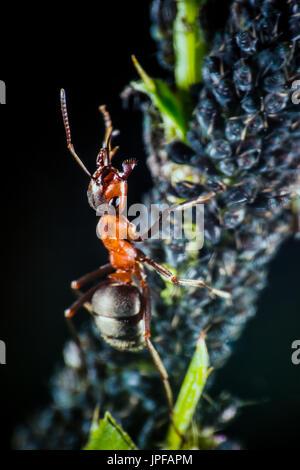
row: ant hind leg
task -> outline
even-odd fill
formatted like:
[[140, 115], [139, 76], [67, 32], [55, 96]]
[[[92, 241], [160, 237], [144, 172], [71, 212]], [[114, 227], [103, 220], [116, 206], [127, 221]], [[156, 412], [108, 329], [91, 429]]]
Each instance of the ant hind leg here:
[[146, 282], [146, 277], [143, 271], [139, 270], [135, 273], [139, 279], [141, 286], [143, 295], [144, 307], [144, 320], [145, 330], [144, 337], [146, 346], [156, 368], [161, 378], [162, 383], [164, 387], [165, 393], [167, 399], [169, 410], [170, 420], [175, 430], [181, 439], [184, 440], [184, 438], [174, 423], [174, 406], [173, 395], [171, 387], [169, 380], [167, 371], [159, 354], [150, 339], [151, 306], [151, 302], [150, 291], [148, 286]]
[[[83, 373], [87, 374], [87, 368], [84, 351], [83, 350], [82, 344], [76, 329], [73, 323], [72, 318], [79, 309], [83, 306], [92, 314], [92, 305], [88, 302], [95, 292], [103, 282], [102, 281], [90, 289], [86, 293], [82, 293], [78, 291], [79, 297], [69, 308], [65, 310], [65, 316], [70, 333], [73, 339], [79, 350], [81, 359]], [[79, 285], [81, 285], [96, 277], [95, 273], [100, 276], [99, 272], [103, 273], [103, 268], [107, 268], [111, 265], [106, 265], [96, 271], [85, 276], [76, 282], [80, 283], [84, 279], [86, 280]], [[76, 287], [79, 288], [80, 286]]]
[[142, 289], [143, 307], [144, 333], [144, 337], [146, 346], [158, 371], [162, 381], [165, 391], [171, 417], [173, 414], [173, 396], [170, 384], [168, 378], [168, 374], [166, 369], [156, 349], [152, 343], [150, 339], [151, 305], [151, 299], [149, 287], [146, 281], [146, 277], [144, 272], [142, 268], [138, 268], [140, 269], [136, 269], [135, 274], [139, 280]]

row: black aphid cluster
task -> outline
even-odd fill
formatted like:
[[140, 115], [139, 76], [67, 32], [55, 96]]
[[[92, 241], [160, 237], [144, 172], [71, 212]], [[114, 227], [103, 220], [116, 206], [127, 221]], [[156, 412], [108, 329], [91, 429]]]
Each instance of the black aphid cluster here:
[[[153, 338], [169, 372], [174, 390], [178, 390], [195, 346], [196, 339], [201, 331], [208, 326], [207, 341], [212, 365], [217, 368], [224, 364], [231, 352], [231, 342], [238, 337], [246, 321], [254, 315], [257, 296], [266, 283], [267, 265], [283, 240], [291, 233], [292, 221], [290, 202], [299, 183], [300, 153], [300, 129], [299, 106], [292, 102], [293, 84], [300, 76], [300, 1], [234, 0], [230, 8], [230, 15], [225, 27], [216, 34], [211, 50], [202, 65], [203, 84], [196, 85], [193, 90], [195, 107], [188, 137], [188, 146], [178, 141], [166, 145], [159, 113], [148, 103], [143, 105], [145, 113], [145, 139], [149, 157], [148, 162], [156, 185], [147, 198], [148, 203], [160, 203], [192, 198], [210, 190], [220, 181], [226, 184], [227, 189], [205, 205], [205, 243], [202, 249], [187, 250], [190, 240], [148, 241], [144, 247], [152, 257], [173, 267], [181, 277], [202, 278], [214, 287], [232, 292], [232, 304], [211, 295], [204, 289], [169, 288], [156, 274], [149, 274], [154, 305]], [[90, 324], [82, 334], [89, 375], [84, 374], [78, 352], [72, 343], [67, 345], [64, 356], [66, 366], [55, 375], [52, 382], [53, 403], [28, 426], [15, 434], [15, 446], [21, 448], [78, 448], [86, 442], [92, 414], [96, 405], [103, 411], [107, 409], [119, 420], [141, 448], [154, 448], [163, 435], [166, 413], [165, 400], [157, 374], [151, 367], [147, 354], [117, 354], [98, 337]], [[160, 60], [172, 69], [172, 24], [176, 11], [176, 1], [155, 1], [152, 10], [153, 32], [159, 44]], [[234, 414], [235, 404], [223, 397], [213, 412], [203, 400], [199, 411], [210, 426], [218, 427]]]
[[[153, 192], [154, 201], [168, 200], [192, 198], [208, 191], [219, 181], [226, 184], [227, 190], [211, 202], [205, 203], [205, 246], [198, 253], [199, 263], [192, 268], [184, 244], [174, 241], [169, 245], [165, 244], [161, 260], [177, 268], [181, 276], [202, 277], [211, 284], [232, 293], [233, 305], [228, 305], [223, 299], [212, 298], [207, 291], [182, 292], [175, 312], [172, 304], [170, 316], [162, 326], [165, 332], [170, 317], [176, 313], [180, 319], [180, 326], [168, 334], [179, 337], [163, 346], [170, 349], [168, 354], [170, 371], [177, 364], [176, 351], [183, 349], [189, 356], [191, 352], [188, 346], [191, 332], [196, 336], [203, 328], [210, 326], [207, 338], [212, 364], [216, 367], [223, 365], [231, 350], [229, 343], [239, 335], [246, 320], [255, 314], [255, 303], [258, 293], [265, 285], [267, 264], [284, 238], [290, 234], [292, 225], [290, 202], [299, 184], [300, 152], [300, 128], [299, 105], [293, 104], [292, 95], [295, 91], [295, 83], [300, 76], [300, 2], [260, 1], [240, 0], [232, 2], [230, 9], [231, 13], [225, 28], [216, 34], [212, 47], [202, 66], [203, 84], [194, 87], [195, 106], [188, 136], [189, 147], [178, 141], [165, 146], [159, 126], [159, 118], [153, 114], [150, 127], [144, 127], [150, 153], [149, 166], [159, 184]], [[172, 54], [167, 54], [166, 42], [171, 33], [171, 23], [164, 25], [172, 10], [169, 2], [157, 1], [154, 10], [157, 20], [153, 32], [159, 44], [161, 62], [171, 63]]]

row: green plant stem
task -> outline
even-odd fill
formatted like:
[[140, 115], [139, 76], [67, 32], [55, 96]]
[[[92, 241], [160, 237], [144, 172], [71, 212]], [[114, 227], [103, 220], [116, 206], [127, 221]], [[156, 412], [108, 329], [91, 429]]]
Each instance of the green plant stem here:
[[175, 57], [175, 80], [177, 89], [186, 94], [190, 93], [190, 86], [201, 81], [201, 66], [203, 58], [206, 52], [206, 44], [204, 38], [203, 32], [199, 26], [198, 22], [199, 14], [199, 9], [205, 0], [182, 0], [177, 3], [177, 15], [174, 22], [173, 37], [173, 41]]
[[178, 138], [187, 144], [186, 136], [189, 126], [192, 110], [190, 90], [190, 86], [201, 81], [201, 66], [203, 58], [207, 50], [203, 32], [198, 24], [199, 10], [205, 0], [181, 0], [177, 2], [177, 14], [174, 22], [173, 35], [173, 40], [175, 59], [175, 76], [176, 90], [171, 89], [168, 84], [161, 80], [151, 78], [145, 71], [133, 55], [132, 59], [137, 71], [143, 82], [133, 82], [132, 85], [135, 89], [148, 94], [160, 112], [164, 122], [165, 135], [166, 143], [176, 138]]

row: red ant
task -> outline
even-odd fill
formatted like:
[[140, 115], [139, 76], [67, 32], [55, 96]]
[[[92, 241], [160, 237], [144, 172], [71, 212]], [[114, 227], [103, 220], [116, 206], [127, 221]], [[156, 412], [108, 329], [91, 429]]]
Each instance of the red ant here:
[[[169, 281], [176, 285], [203, 287], [207, 289], [213, 294], [226, 298], [230, 297], [229, 293], [215, 289], [207, 285], [201, 280], [179, 279], [163, 266], [154, 261], [134, 246], [133, 242], [144, 241], [160, 224], [156, 222], [143, 236], [138, 236], [136, 228], [122, 213], [125, 207], [127, 192], [127, 179], [136, 165], [136, 160], [125, 160], [122, 165], [124, 171], [119, 171], [111, 165], [111, 161], [118, 148], [111, 148], [111, 141], [113, 134], [113, 128], [110, 116], [104, 105], [99, 108], [103, 115], [106, 129], [104, 143], [96, 158], [96, 170], [93, 175], [89, 172], [76, 153], [72, 144], [66, 102], [65, 92], [61, 89], [61, 107], [67, 141], [67, 147], [90, 179], [87, 195], [89, 203], [100, 217], [97, 226], [97, 234], [109, 252], [109, 263], [71, 283], [71, 287], [75, 290], [79, 289], [87, 283], [101, 277], [106, 278], [83, 294], [65, 311], [65, 316], [69, 319], [75, 314], [80, 307], [85, 306], [93, 316], [97, 327], [106, 341], [118, 350], [136, 351], [146, 345], [158, 370], [164, 385], [171, 413], [173, 408], [173, 400], [167, 372], [159, 355], [150, 340], [151, 300], [143, 265], [147, 264]], [[207, 201], [216, 195], [218, 191], [223, 190], [224, 186], [220, 182], [220, 188], [186, 202], [172, 206], [161, 214], [160, 219], [175, 210], [182, 210]], [[114, 214], [109, 213], [110, 206], [114, 206]], [[125, 239], [120, 237], [121, 233], [128, 233]]]

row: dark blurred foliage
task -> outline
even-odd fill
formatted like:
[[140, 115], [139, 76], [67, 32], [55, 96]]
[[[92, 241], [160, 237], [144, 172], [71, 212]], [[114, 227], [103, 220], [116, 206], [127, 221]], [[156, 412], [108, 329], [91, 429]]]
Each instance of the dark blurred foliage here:
[[[68, 335], [62, 312], [73, 300], [69, 281], [105, 262], [106, 254], [95, 234], [96, 218], [86, 199], [87, 178], [67, 152], [59, 107], [59, 87], [66, 88], [73, 140], [77, 150], [89, 169], [93, 169], [95, 158], [103, 137], [103, 125], [97, 106], [106, 102], [116, 127], [122, 131], [117, 141], [121, 148], [119, 157], [137, 157], [140, 163], [130, 180], [130, 201], [138, 201], [151, 185], [142, 140], [141, 114], [133, 109], [124, 111], [119, 95], [129, 81], [137, 78], [129, 56], [134, 52], [152, 75], [164, 77], [165, 72], [159, 68], [155, 56], [155, 43], [150, 37], [149, 2], [119, 3], [106, 2], [99, 5], [90, 3], [66, 9], [53, 3], [39, 12], [27, 5], [15, 12], [7, 12], [8, 26], [2, 32], [2, 66], [0, 79], [5, 80], [7, 87], [7, 105], [0, 107], [1, 133], [0, 150], [2, 158], [1, 184], [2, 194], [2, 312], [0, 316], [0, 338], [7, 344], [7, 365], [0, 365], [0, 411], [1, 433], [0, 448], [9, 448], [12, 429], [33, 411], [48, 402], [48, 379], [61, 360], [62, 347]], [[235, 353], [218, 376], [214, 389], [218, 391], [226, 388], [235, 395], [254, 403], [243, 409], [238, 419], [231, 424], [228, 434], [239, 439], [249, 448], [295, 447], [300, 416], [300, 368], [291, 364], [291, 342], [300, 338], [299, 315], [299, 287], [300, 243], [291, 240], [282, 247], [278, 256], [272, 263], [268, 286], [261, 297], [258, 314], [249, 324], [243, 336], [235, 346]], [[79, 325], [87, 315], [82, 312], [75, 321]]]

